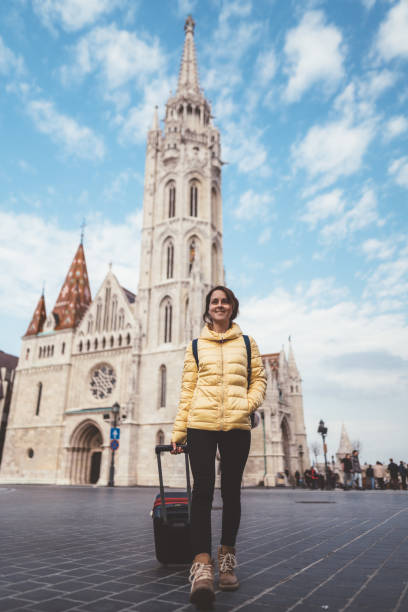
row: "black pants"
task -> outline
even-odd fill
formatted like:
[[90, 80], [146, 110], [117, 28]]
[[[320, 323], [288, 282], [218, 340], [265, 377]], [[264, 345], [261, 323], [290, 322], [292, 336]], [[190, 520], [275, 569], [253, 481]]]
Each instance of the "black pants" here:
[[223, 503], [221, 544], [234, 546], [240, 522], [241, 512], [241, 483], [243, 473], [250, 449], [251, 435], [250, 431], [235, 429], [228, 431], [210, 431], [194, 429], [187, 429], [187, 438], [190, 462], [194, 480], [192, 497], [191, 520], [191, 527], [192, 549], [194, 555], [205, 552], [211, 554], [211, 512], [215, 480], [215, 458], [218, 445], [221, 461], [221, 492]]

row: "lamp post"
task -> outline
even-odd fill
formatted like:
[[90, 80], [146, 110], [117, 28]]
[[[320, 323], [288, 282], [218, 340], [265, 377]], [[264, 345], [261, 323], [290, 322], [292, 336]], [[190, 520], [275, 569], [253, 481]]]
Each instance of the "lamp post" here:
[[323, 420], [320, 420], [319, 425], [317, 432], [321, 434], [323, 443], [323, 447], [325, 463], [326, 486], [327, 488], [329, 487], [328, 478], [328, 474], [327, 453], [326, 437], [328, 430], [328, 429], [325, 425]]
[[[114, 464], [115, 452], [112, 448], [111, 453], [111, 460], [109, 476], [108, 487], [114, 487], [114, 478], [115, 468]], [[113, 414], [113, 427], [116, 428], [117, 424], [117, 418], [120, 410], [120, 406], [116, 401], [112, 406], [111, 410]]]
[[300, 469], [302, 477], [303, 478], [304, 469], [303, 468], [303, 457], [304, 453], [302, 444], [299, 444], [298, 449], [299, 456], [300, 460]]

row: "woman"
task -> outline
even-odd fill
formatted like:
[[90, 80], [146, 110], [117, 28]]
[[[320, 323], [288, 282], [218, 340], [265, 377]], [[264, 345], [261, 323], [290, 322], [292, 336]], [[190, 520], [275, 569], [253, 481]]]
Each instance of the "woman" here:
[[215, 477], [215, 459], [218, 446], [221, 460], [221, 492], [223, 504], [221, 545], [218, 550], [219, 574], [219, 588], [223, 590], [235, 590], [240, 586], [234, 571], [236, 566], [235, 543], [241, 516], [240, 492], [242, 477], [249, 452], [251, 438], [250, 414], [260, 406], [264, 398], [266, 386], [266, 377], [257, 345], [251, 337], [251, 379], [248, 387], [248, 373], [247, 352], [241, 329], [233, 321], [237, 316], [239, 303], [233, 292], [226, 287], [217, 286], [207, 294], [204, 317], [205, 325], [198, 340], [198, 368], [190, 343], [187, 347], [183, 372], [181, 396], [172, 434], [173, 454], [181, 450], [176, 446], [187, 441], [190, 461], [194, 481], [191, 514], [191, 539], [194, 558], [190, 574], [191, 588], [190, 601], [200, 607], [210, 606], [215, 598], [213, 564], [211, 557], [211, 514]]

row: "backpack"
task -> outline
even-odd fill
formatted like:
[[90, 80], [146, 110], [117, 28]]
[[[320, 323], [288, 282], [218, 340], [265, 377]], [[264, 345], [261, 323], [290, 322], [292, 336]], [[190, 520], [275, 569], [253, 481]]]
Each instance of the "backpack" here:
[[[251, 359], [252, 357], [250, 340], [248, 335], [243, 335], [244, 340], [247, 354], [247, 388], [249, 389], [251, 378]], [[198, 339], [192, 339], [192, 350], [195, 361], [198, 369], [199, 369], [198, 344]], [[260, 419], [259, 413], [257, 411], [253, 411], [250, 415], [251, 427], [252, 429], [258, 426]]]

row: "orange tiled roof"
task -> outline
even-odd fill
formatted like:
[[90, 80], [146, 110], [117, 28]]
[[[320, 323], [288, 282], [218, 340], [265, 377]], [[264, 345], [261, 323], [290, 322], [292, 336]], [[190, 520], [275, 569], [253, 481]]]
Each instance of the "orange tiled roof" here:
[[44, 294], [43, 296], [42, 294], [35, 310], [31, 321], [26, 332], [25, 336], [35, 335], [42, 332], [43, 328], [46, 318], [46, 310]]
[[81, 320], [91, 301], [91, 295], [83, 246], [81, 242], [78, 248], [63, 285], [53, 310], [56, 321], [55, 330], [75, 328]]

